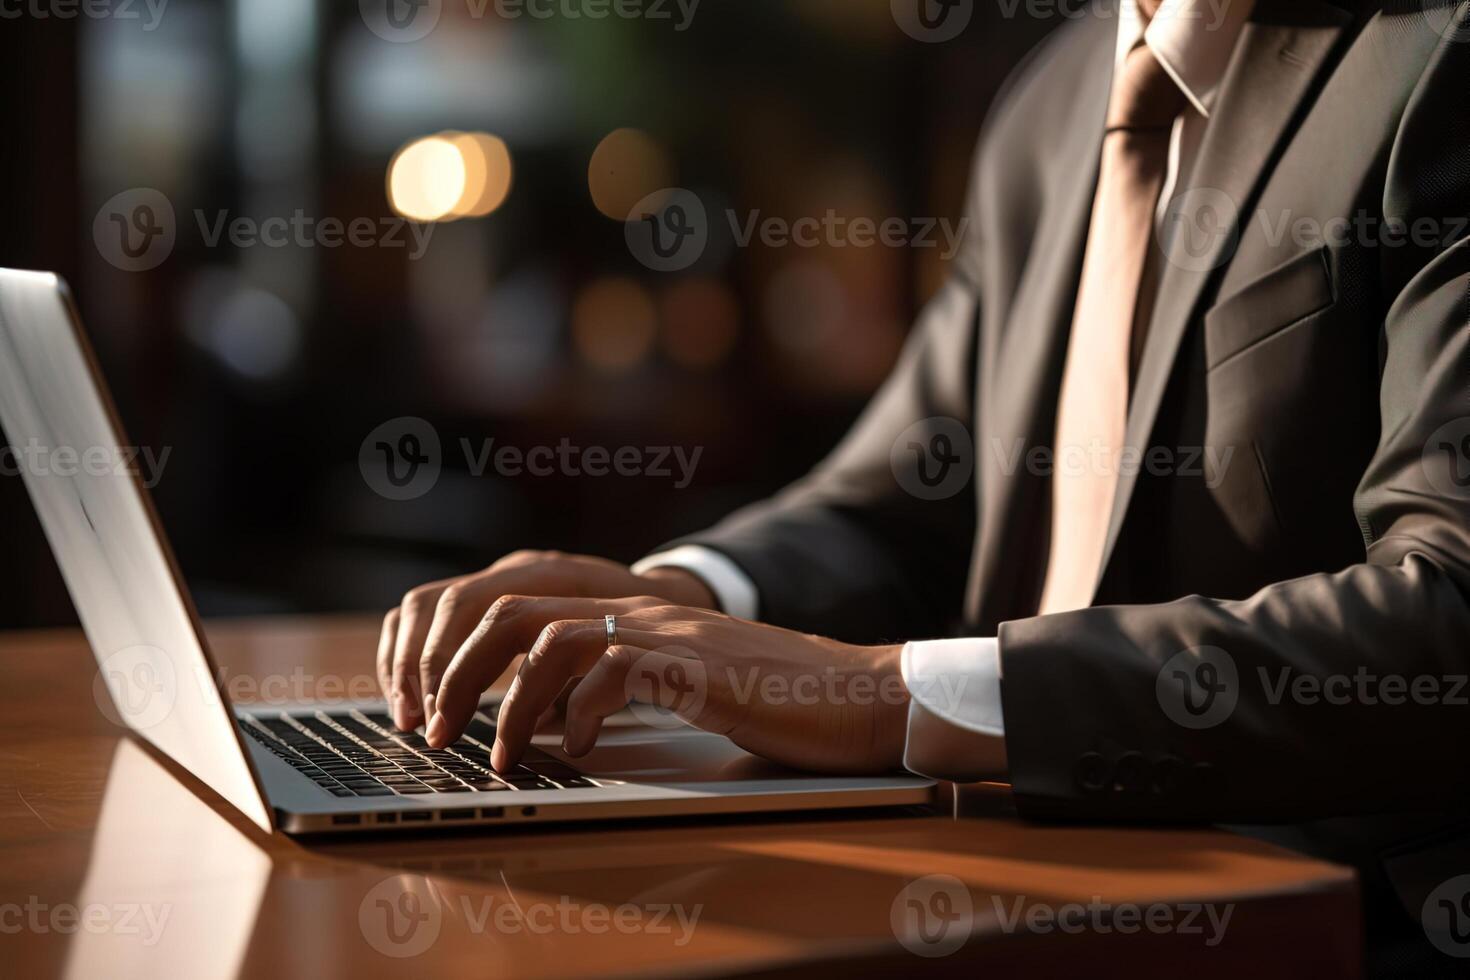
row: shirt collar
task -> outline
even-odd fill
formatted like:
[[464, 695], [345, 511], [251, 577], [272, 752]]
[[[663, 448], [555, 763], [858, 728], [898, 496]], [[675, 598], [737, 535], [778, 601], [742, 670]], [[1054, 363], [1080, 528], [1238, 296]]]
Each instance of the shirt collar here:
[[1154, 16], [1146, 22], [1136, 0], [1120, 0], [1117, 64], [1140, 42], [1145, 43], [1198, 112], [1207, 118], [1242, 28], [1250, 14], [1255, 0], [1163, 0]]

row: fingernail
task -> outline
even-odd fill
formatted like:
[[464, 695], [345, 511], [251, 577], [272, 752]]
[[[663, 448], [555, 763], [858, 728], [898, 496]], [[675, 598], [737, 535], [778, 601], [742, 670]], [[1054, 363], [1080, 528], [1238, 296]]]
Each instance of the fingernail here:
[[492, 768], [498, 772], [502, 772], [506, 770], [507, 766], [507, 753], [503, 746], [503, 743], [497, 737], [492, 749]]
[[447, 736], [447, 724], [441, 714], [436, 712], [432, 716], [427, 728], [425, 738], [430, 745], [436, 748], [440, 748], [448, 742]]
[[423, 705], [425, 718], [433, 718], [436, 713], [436, 697], [434, 693], [429, 693], [424, 696], [424, 701]]

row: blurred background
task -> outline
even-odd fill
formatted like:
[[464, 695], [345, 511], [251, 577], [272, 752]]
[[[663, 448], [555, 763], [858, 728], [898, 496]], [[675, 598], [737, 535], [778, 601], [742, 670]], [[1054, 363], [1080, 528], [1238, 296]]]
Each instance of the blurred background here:
[[[415, 584], [479, 567], [518, 547], [558, 548], [631, 560], [799, 477], [833, 445], [892, 365], [915, 312], [945, 276], [945, 237], [935, 229], [936, 247], [738, 242], [729, 221], [861, 218], [958, 223], [969, 158], [988, 104], [1007, 72], [1053, 23], [977, 1], [957, 38], [927, 44], [905, 29], [895, 0], [632, 0], [641, 16], [589, 17], [611, 0], [363, 0], [119, 0], [115, 4], [26, 0], [0, 11], [0, 266], [56, 270], [69, 280], [131, 441], [163, 460], [154, 497], [204, 615], [384, 609]], [[0, 476], [0, 627], [70, 624], [74, 614], [14, 466]], [[669, 188], [686, 188], [708, 209], [709, 243], [686, 268], [660, 272], [641, 260], [626, 231], [636, 205]], [[440, 441], [438, 480], [405, 500], [361, 466], [404, 416], [424, 420]], [[637, 449], [636, 475], [506, 472], [484, 453], [566, 445], [575, 451]], [[141, 257], [117, 233], [167, 228]]]

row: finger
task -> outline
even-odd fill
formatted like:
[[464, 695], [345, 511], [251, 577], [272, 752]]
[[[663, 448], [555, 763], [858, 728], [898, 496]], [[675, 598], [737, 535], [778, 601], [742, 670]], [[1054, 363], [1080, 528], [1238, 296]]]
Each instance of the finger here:
[[400, 607], [400, 620], [394, 647], [392, 675], [392, 706], [395, 723], [400, 730], [410, 730], [420, 723], [422, 716], [422, 698], [418, 666], [428, 628], [439, 596], [448, 583], [442, 582], [427, 585], [413, 590], [406, 595]]
[[529, 650], [549, 623], [565, 620], [597, 620], [600, 628], [606, 615], [622, 615], [657, 604], [659, 600], [646, 597], [613, 600], [548, 598], [505, 596], [497, 600], [475, 630], [460, 648], [440, 679], [436, 696], [437, 716], [429, 722], [430, 732], [425, 735], [432, 746], [441, 747], [459, 736], [477, 709], [480, 695], [504, 673], [515, 657]]
[[518, 763], [535, 730], [535, 723], [585, 659], [597, 656], [597, 649], [607, 647], [603, 624], [592, 620], [558, 621], [547, 626], [534, 645], [513, 681], [500, 710], [491, 761], [495, 770], [504, 772]]
[[386, 614], [381, 630], [376, 658], [376, 672], [383, 698], [391, 703], [392, 691], [392, 661], [400, 615], [400, 609], [396, 607]]
[[560, 718], [564, 716], [567, 703], [577, 684], [577, 678], [572, 678], [566, 682], [560, 693], [539, 717], [535, 726], [535, 731], [539, 733], [550, 727]]
[[[439, 596], [427, 632], [419, 663], [420, 685], [425, 697], [436, 693], [443, 674], [452, 660], [455, 653], [470, 635], [491, 604], [503, 594], [496, 583], [505, 579], [482, 574], [457, 581], [447, 586]], [[433, 713], [425, 709], [424, 718], [431, 718]]]
[[648, 650], [621, 644], [609, 648], [576, 687], [568, 700], [563, 742], [563, 747], [567, 754], [576, 757], [584, 756], [593, 748], [606, 718], [626, 708], [630, 700], [627, 681], [634, 664], [650, 654]]
[[[569, 680], [594, 665], [607, 648], [604, 622], [591, 621], [560, 621], [549, 625], [543, 632], [523, 663], [501, 707], [491, 764], [500, 772], [518, 764], [534, 733], [536, 720], [555, 699]], [[656, 641], [653, 636], [633, 628], [619, 630], [628, 643], [645, 645]]]

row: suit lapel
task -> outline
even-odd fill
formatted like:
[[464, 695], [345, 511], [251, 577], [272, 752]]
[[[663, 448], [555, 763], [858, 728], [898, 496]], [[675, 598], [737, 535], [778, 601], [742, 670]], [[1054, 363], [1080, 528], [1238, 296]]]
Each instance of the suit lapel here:
[[[1159, 289], [1131, 401], [1125, 446], [1139, 458], [1146, 449], [1179, 351], [1207, 283], [1229, 262], [1258, 190], [1325, 68], [1352, 15], [1318, 0], [1277, 3], [1259, 0], [1253, 19], [1244, 25], [1185, 191], [1176, 193], [1162, 227]], [[1137, 467], [1128, 467], [1120, 478], [1099, 580], [1114, 550], [1137, 479]]]
[[1057, 138], [1041, 155], [1051, 168], [1044, 172], [1046, 206], [1036, 218], [1037, 236], [1030, 249], [1036, 258], [1016, 294], [1017, 300], [995, 348], [980, 360], [983, 373], [977, 388], [989, 426], [977, 430], [987, 441], [978, 447], [981, 494], [978, 548], [967, 595], [968, 620], [989, 626], [1035, 606], [1039, 598], [1046, 554], [1049, 478], [1010, 455], [1053, 445], [1057, 398], [1095, 190], [1116, 45], [1116, 15], [1101, 27], [1075, 71], [1077, 96], [1067, 116], [1044, 124]]

